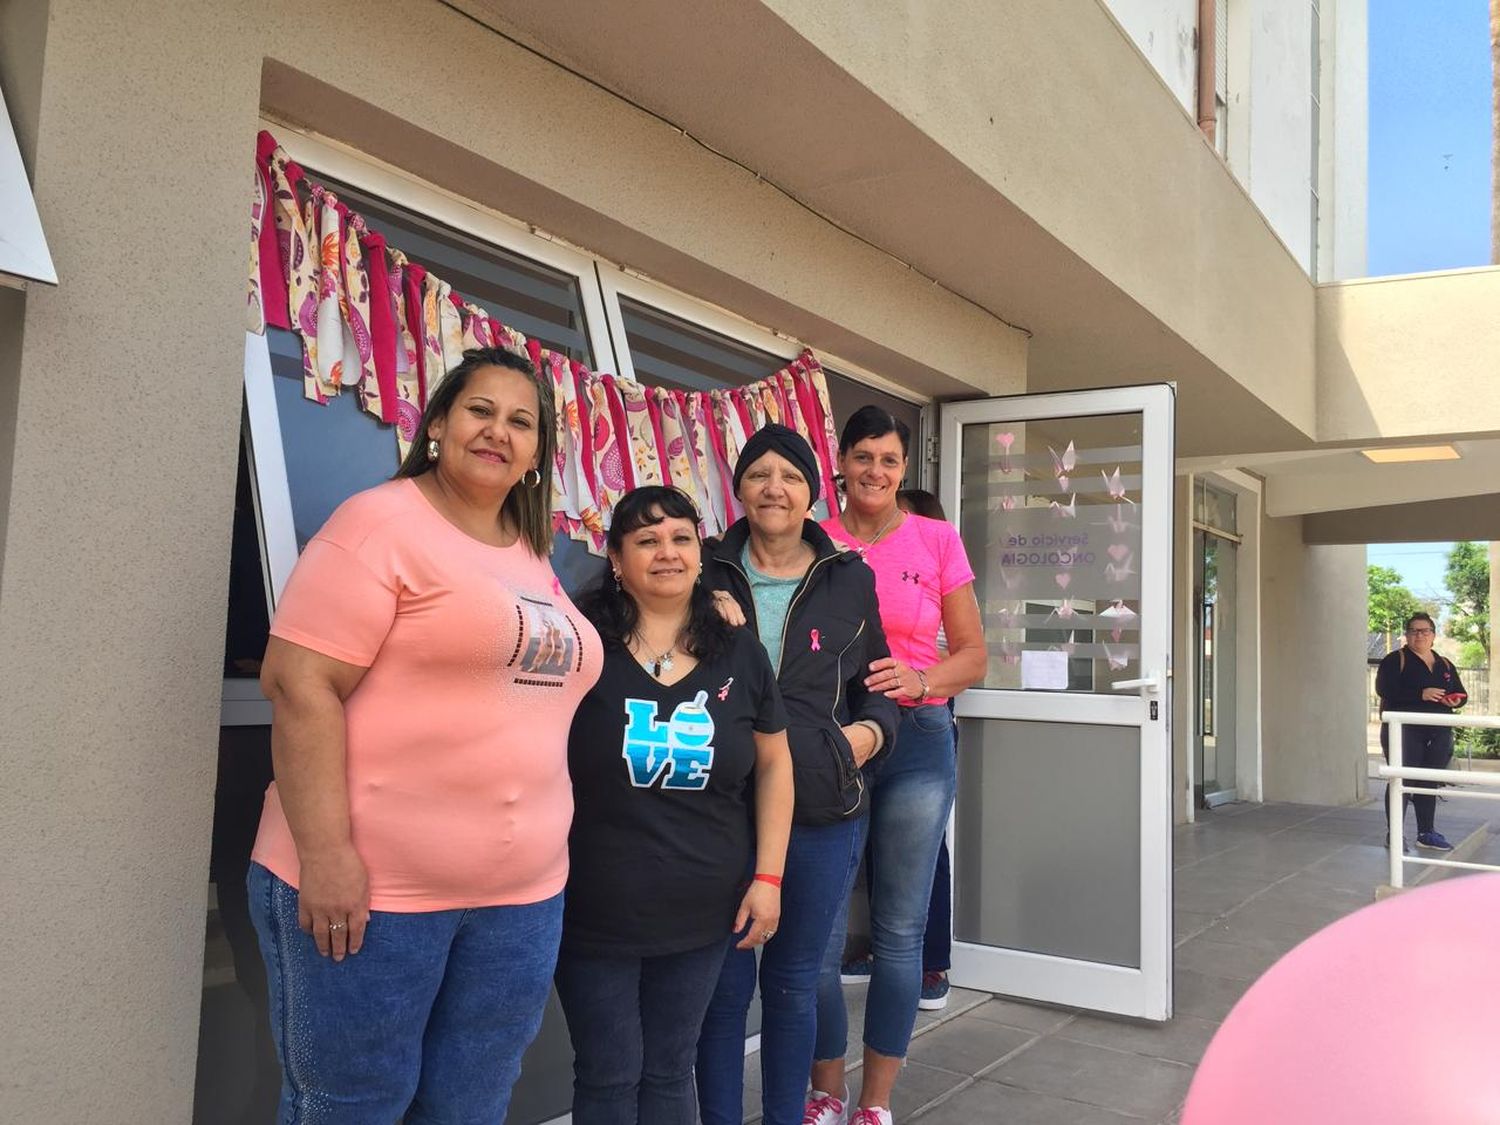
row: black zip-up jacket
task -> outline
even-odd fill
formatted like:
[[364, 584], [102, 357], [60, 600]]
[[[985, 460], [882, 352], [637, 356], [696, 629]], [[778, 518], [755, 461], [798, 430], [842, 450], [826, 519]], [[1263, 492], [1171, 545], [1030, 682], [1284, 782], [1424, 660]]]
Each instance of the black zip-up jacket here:
[[[890, 655], [879, 617], [873, 573], [857, 553], [840, 548], [822, 528], [810, 520], [804, 522], [803, 539], [813, 547], [816, 557], [794, 593], [789, 606], [777, 676], [789, 722], [788, 735], [793, 762], [795, 791], [794, 821], [808, 826], [825, 825], [868, 812], [864, 779], [841, 727], [859, 720], [872, 720], [883, 730], [883, 748], [892, 747], [899, 722], [898, 703], [864, 687], [870, 661]], [[710, 588], [728, 590], [744, 609], [750, 628], [757, 628], [756, 611], [741, 556], [749, 535], [748, 521], [742, 518], [727, 530], [721, 540], [708, 542], [704, 581]]]
[[1467, 696], [1466, 690], [1453, 663], [1435, 652], [1431, 669], [1407, 645], [1383, 657], [1377, 672], [1376, 692], [1381, 701], [1381, 710], [1428, 712], [1436, 714], [1452, 714], [1457, 707], [1422, 699], [1423, 689], [1436, 686], [1451, 694]]

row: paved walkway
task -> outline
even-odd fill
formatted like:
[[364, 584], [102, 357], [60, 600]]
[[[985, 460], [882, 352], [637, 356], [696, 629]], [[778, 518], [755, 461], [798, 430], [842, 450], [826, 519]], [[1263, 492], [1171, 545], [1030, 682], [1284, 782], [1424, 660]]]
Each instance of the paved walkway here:
[[[947, 1011], [934, 1015], [923, 1012], [894, 1101], [895, 1120], [935, 1125], [999, 1121], [1009, 1125], [1102, 1125], [1130, 1122], [1176, 1123], [1195, 1067], [1220, 1023], [1248, 986], [1283, 954], [1317, 930], [1372, 901], [1376, 886], [1386, 881], [1383, 808], [1374, 800], [1358, 807], [1334, 808], [1283, 804], [1226, 806], [1175, 832], [1175, 1018], [1163, 1026], [1103, 1017], [954, 990]], [[1440, 805], [1439, 826], [1455, 841], [1484, 822], [1458, 813], [1459, 801]], [[863, 989], [846, 989], [855, 1039], [862, 1017]], [[747, 1110], [758, 1116], [758, 1089], [747, 1085]], [[758, 1084], [758, 1056], [746, 1060], [748, 1081]]]

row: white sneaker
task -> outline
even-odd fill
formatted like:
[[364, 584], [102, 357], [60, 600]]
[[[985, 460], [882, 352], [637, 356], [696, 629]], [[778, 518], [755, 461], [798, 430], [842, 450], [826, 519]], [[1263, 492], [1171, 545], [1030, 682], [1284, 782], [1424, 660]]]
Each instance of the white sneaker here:
[[858, 1109], [849, 1121], [849, 1125], [893, 1125], [893, 1118], [889, 1109], [878, 1107], [862, 1108]]
[[847, 1098], [848, 1094], [847, 1088], [844, 1093], [844, 1100], [816, 1089], [809, 1093], [801, 1125], [846, 1125], [848, 1118]]

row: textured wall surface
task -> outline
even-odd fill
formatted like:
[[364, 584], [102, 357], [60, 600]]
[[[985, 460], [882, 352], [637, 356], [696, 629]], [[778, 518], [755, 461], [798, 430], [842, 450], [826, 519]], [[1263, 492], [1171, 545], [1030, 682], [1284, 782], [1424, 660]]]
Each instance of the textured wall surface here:
[[1351, 803], [1365, 796], [1367, 691], [1365, 653], [1366, 602], [1365, 553], [1363, 546], [1310, 546], [1302, 543], [1301, 518], [1265, 519], [1261, 523], [1262, 625], [1264, 644], [1262, 660], [1263, 783], [1265, 800], [1337, 805]]

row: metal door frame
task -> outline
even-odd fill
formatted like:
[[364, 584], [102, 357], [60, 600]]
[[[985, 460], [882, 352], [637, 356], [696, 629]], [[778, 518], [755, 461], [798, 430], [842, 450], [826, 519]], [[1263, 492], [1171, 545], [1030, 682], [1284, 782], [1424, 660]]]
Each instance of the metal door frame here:
[[[1127, 387], [1015, 396], [944, 404], [939, 421], [939, 494], [951, 521], [961, 527], [962, 426], [1088, 416], [1140, 414], [1142, 426], [1140, 680], [1128, 682], [1133, 694], [1046, 692], [973, 688], [956, 697], [959, 718], [1138, 726], [1141, 732], [1140, 847], [1140, 967], [1133, 968], [958, 941], [953, 944], [954, 983], [1013, 996], [1161, 1021], [1172, 1013], [1172, 749], [1171, 716], [1175, 389], [1166, 383]], [[1158, 705], [1156, 720], [1149, 717], [1152, 702]]]

